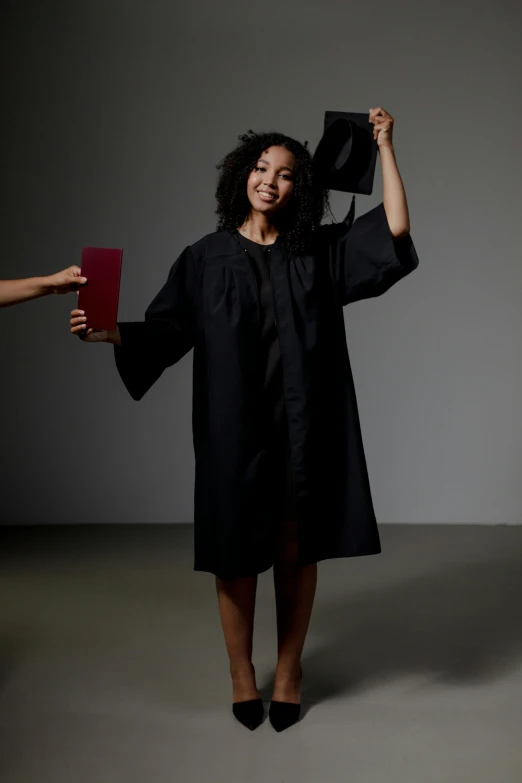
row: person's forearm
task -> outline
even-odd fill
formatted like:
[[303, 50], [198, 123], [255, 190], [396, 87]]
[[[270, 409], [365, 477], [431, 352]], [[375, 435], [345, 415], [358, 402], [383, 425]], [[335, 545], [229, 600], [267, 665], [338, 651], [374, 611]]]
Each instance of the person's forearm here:
[[[87, 330], [85, 337], [88, 342], [92, 342], [107, 343], [115, 345], [121, 345], [121, 338], [119, 328], [117, 325], [116, 330], [101, 330], [91, 331]], [[78, 333], [81, 338], [82, 335], [82, 329]]]
[[121, 338], [119, 329], [117, 325], [116, 330], [100, 330], [83, 332], [82, 330], [78, 332], [80, 338], [84, 332], [85, 338], [87, 342], [92, 342], [107, 343], [115, 345], [121, 345]]
[[393, 236], [397, 238], [410, 232], [410, 224], [407, 200], [403, 183], [398, 168], [393, 147], [386, 145], [379, 148], [381, 160], [383, 178], [384, 206], [390, 230]]
[[118, 326], [116, 326], [116, 330], [106, 330], [106, 337], [105, 342], [115, 345], [121, 345], [121, 338], [120, 331]]
[[0, 307], [5, 307], [26, 301], [44, 296], [51, 293], [51, 286], [47, 277], [36, 277], [27, 279], [13, 280], [0, 280]]

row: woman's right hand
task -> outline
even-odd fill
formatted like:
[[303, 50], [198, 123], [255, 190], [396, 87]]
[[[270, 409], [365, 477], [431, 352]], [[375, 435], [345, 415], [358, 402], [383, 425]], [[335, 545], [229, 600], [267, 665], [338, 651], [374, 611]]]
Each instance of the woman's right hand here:
[[86, 327], [86, 319], [85, 312], [81, 310], [75, 309], [71, 312], [71, 317], [70, 321], [71, 327], [70, 332], [84, 341], [93, 343], [96, 342], [107, 342], [108, 335], [107, 330], [94, 330]]

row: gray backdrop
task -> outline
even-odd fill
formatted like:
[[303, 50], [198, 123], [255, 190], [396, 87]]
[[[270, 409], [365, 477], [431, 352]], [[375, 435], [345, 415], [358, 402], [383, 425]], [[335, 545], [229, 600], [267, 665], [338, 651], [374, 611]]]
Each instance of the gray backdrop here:
[[[1, 277], [20, 277], [53, 272], [79, 260], [82, 245], [122, 246], [125, 252], [119, 318], [140, 319], [180, 250], [214, 228], [215, 165], [246, 129], [277, 129], [315, 145], [320, 139], [324, 109], [363, 111], [380, 104], [396, 116], [396, 148], [411, 207], [412, 232], [422, 262], [419, 270], [382, 298], [350, 306], [346, 322], [376, 509], [381, 522], [442, 523], [522, 523], [522, 427], [519, 409], [522, 399], [521, 128], [519, 33], [522, 15], [512, 0], [343, 3], [333, 0], [293, 0], [272, 5], [206, 0], [180, 5], [167, 0], [119, 1], [11, 2], [2, 7], [4, 207]], [[168, 372], [139, 405], [127, 395], [115, 371], [111, 346], [83, 345], [68, 334], [68, 314], [76, 302], [72, 296], [45, 299], [0, 311], [2, 517], [8, 523], [182, 522], [192, 520], [193, 461], [190, 424], [191, 354]], [[359, 198], [358, 214], [381, 201], [381, 177], [371, 198]], [[332, 198], [334, 215], [341, 220], [350, 203], [348, 195]]]

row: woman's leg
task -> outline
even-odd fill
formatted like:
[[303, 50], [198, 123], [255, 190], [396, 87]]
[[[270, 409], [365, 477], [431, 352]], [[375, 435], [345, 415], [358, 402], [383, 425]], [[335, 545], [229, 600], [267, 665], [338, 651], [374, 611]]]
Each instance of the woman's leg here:
[[230, 666], [233, 688], [233, 702], [241, 702], [259, 698], [252, 661], [253, 634], [257, 576], [228, 580], [216, 578], [216, 585], [221, 619]]
[[274, 580], [276, 599], [278, 643], [278, 661], [273, 696], [273, 701], [278, 701], [296, 703], [300, 703], [301, 656], [305, 641], [311, 615], [315, 594], [317, 579], [317, 564], [303, 566], [298, 563], [298, 539], [296, 522], [287, 521], [282, 525], [277, 541], [274, 568]]

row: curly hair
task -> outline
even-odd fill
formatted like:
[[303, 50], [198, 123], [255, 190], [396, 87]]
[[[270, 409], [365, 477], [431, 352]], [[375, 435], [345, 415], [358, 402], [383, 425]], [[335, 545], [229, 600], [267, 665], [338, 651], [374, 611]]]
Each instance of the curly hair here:
[[242, 225], [250, 212], [251, 205], [247, 195], [247, 180], [262, 154], [271, 146], [282, 146], [294, 154], [296, 162], [294, 173], [294, 190], [290, 201], [286, 207], [276, 214], [276, 224], [290, 251], [295, 254], [305, 253], [309, 249], [314, 231], [320, 226], [325, 210], [329, 208], [328, 199], [328, 192], [320, 183], [316, 174], [308, 147], [308, 143], [303, 144], [285, 135], [274, 132], [257, 134], [251, 130], [238, 137], [240, 142], [216, 167], [220, 172], [216, 193], [218, 222], [217, 231], [233, 231]]

